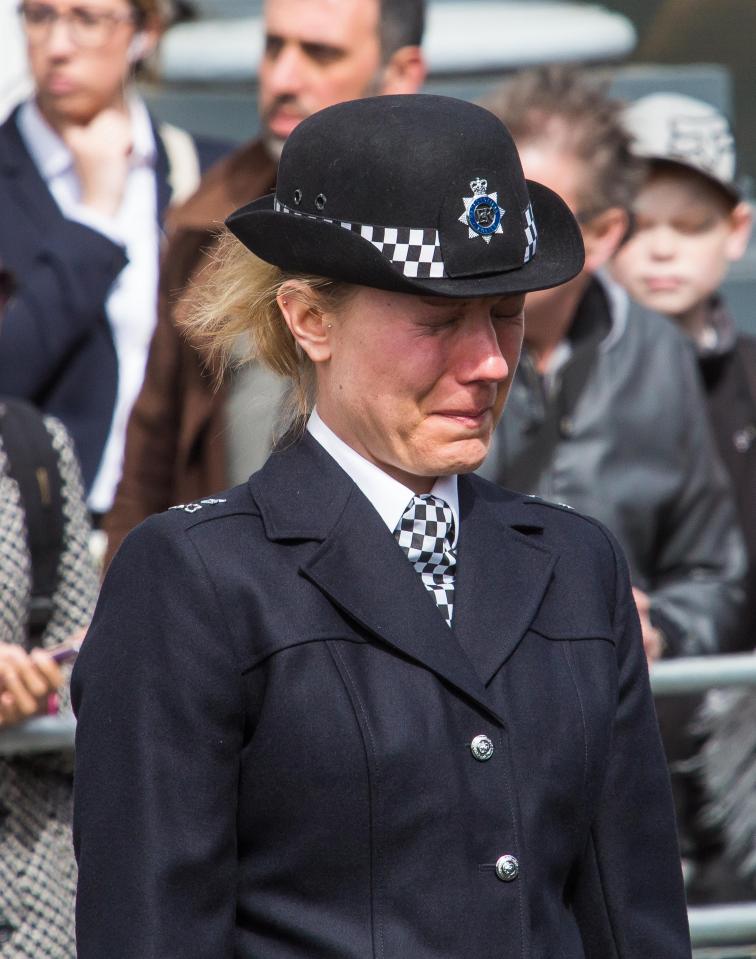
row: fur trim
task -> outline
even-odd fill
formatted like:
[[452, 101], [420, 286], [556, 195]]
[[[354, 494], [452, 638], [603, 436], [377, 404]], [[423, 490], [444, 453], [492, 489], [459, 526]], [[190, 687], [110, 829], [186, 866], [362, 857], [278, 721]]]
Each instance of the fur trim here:
[[707, 696], [696, 728], [707, 738], [699, 756], [698, 765], [708, 800], [701, 815], [704, 825], [721, 828], [728, 856], [737, 864], [739, 874], [748, 881], [756, 883], [756, 696], [753, 689], [713, 690]]

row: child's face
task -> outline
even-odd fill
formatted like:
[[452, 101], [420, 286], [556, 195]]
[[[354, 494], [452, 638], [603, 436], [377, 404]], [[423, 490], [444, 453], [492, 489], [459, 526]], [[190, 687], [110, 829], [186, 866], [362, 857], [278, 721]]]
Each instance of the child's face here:
[[721, 191], [694, 172], [664, 169], [653, 173], [634, 204], [635, 228], [632, 235], [615, 256], [612, 267], [615, 277], [641, 304], [683, 322], [716, 292], [725, 276], [729, 263], [743, 255], [750, 230], [750, 218], [746, 204], [739, 204], [733, 209]]

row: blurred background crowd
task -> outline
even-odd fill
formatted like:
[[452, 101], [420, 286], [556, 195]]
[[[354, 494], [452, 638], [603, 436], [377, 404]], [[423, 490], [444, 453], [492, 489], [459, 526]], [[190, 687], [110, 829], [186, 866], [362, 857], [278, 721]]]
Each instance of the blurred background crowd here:
[[[74, 956], [71, 920], [76, 871], [70, 844], [71, 756], [31, 753], [2, 758], [3, 734], [43, 714], [67, 713], [67, 666], [91, 616], [101, 574], [126, 533], [151, 513], [212, 495], [259, 469], [276, 440], [283, 390], [276, 378], [252, 362], [216, 382], [203, 354], [182, 336], [182, 318], [211, 267], [223, 220], [236, 207], [275, 188], [276, 165], [286, 138], [303, 118], [331, 103], [368, 95], [432, 91], [479, 101], [506, 122], [518, 144], [526, 176], [560, 192], [581, 225], [586, 248], [585, 270], [562, 288], [529, 295], [522, 363], [483, 475], [497, 483], [563, 503], [602, 520], [619, 539], [628, 556], [648, 661], [753, 653], [756, 639], [756, 250], [752, 237], [751, 177], [756, 173], [755, 61], [756, 9], [750, 0], [608, 0], [604, 5], [526, 0], [279, 0], [0, 0], [0, 875], [0, 957]], [[694, 904], [756, 901], [756, 699], [752, 687], [656, 700], [674, 785], [689, 900]]]

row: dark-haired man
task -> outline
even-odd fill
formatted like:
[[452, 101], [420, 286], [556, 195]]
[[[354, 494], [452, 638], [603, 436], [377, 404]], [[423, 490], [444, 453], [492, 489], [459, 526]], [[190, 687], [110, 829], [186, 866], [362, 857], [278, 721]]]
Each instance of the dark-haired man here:
[[274, 188], [277, 161], [286, 138], [301, 120], [330, 104], [377, 94], [417, 92], [424, 80], [425, 67], [420, 48], [424, 24], [424, 0], [267, 0], [264, 10], [265, 49], [259, 72], [259, 105], [262, 128], [260, 139], [244, 146], [209, 172], [195, 195], [173, 215], [169, 228], [171, 239], [163, 263], [158, 327], [153, 338], [144, 386], [134, 408], [128, 429], [123, 475], [112, 512], [106, 520], [110, 557], [127, 531], [151, 513], [244, 480], [267, 459], [281, 388], [276, 379], [256, 367], [227, 379], [220, 392], [214, 393], [200, 355], [182, 339], [178, 327], [183, 310], [179, 296], [209, 263], [214, 236], [221, 222], [234, 208]]
[[583, 272], [564, 286], [528, 295], [524, 354], [493, 449], [481, 472], [504, 485], [568, 504], [603, 521], [622, 543], [628, 558], [649, 662], [663, 656], [698, 655], [725, 649], [737, 620], [745, 555], [728, 484], [709, 430], [694, 359], [687, 343], [663, 318], [629, 301], [625, 293], [600, 273], [628, 231], [628, 210], [645, 168], [631, 155], [628, 136], [622, 126], [620, 107], [576, 71], [560, 68], [522, 74], [487, 104], [509, 127], [517, 143], [526, 175], [558, 191], [581, 223], [587, 261]]

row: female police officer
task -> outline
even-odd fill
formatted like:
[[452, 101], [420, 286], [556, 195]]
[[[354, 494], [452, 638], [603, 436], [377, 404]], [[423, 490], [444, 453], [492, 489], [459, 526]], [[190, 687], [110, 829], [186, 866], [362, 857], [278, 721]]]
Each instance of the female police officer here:
[[575, 223], [555, 194], [525, 179], [507, 130], [486, 110], [447, 98], [411, 96], [372, 99], [331, 107], [300, 125], [284, 148], [276, 196], [255, 201], [229, 218], [235, 239], [221, 261], [212, 299], [199, 308], [194, 331], [217, 350], [239, 356], [239, 333], [251, 338], [254, 354], [293, 380], [296, 419], [316, 406], [301, 437], [293, 430], [249, 484], [153, 518], [130, 536], [115, 559], [73, 681], [78, 712], [76, 845], [80, 868], [78, 928], [80, 958], [463, 959], [505, 955], [519, 959], [682, 959], [690, 954], [666, 775], [655, 726], [638, 626], [622, 558], [601, 526], [572, 512], [498, 489], [468, 474], [481, 463], [504, 403], [521, 345], [524, 291], [561, 283], [581, 269], [582, 251]]

